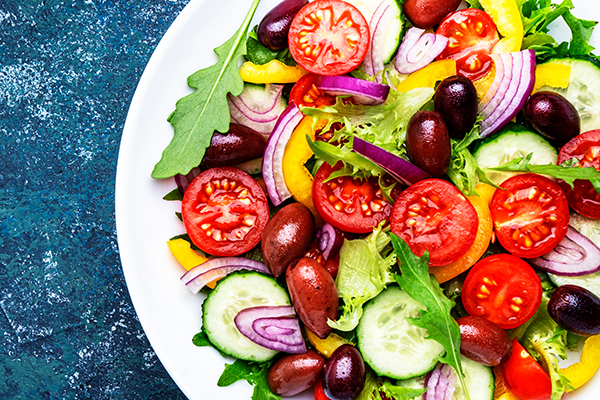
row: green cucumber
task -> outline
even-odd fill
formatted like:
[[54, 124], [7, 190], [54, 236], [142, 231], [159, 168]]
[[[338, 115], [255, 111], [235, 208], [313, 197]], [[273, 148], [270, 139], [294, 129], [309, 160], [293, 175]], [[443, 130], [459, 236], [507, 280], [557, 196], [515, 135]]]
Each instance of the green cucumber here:
[[202, 305], [203, 321], [203, 329], [213, 346], [222, 352], [233, 357], [244, 360], [260, 362], [266, 361], [274, 357], [279, 352], [268, 349], [253, 342], [239, 332], [234, 322], [234, 318], [240, 310], [254, 306], [269, 306], [292, 305], [285, 289], [281, 287], [274, 277], [255, 272], [235, 272], [222, 279], [208, 295]]
[[377, 374], [396, 379], [406, 379], [422, 375], [433, 369], [439, 358], [445, 351], [443, 346], [434, 340], [426, 339], [428, 335], [427, 330], [410, 324], [406, 318], [411, 317], [416, 318], [424, 308], [422, 304], [413, 299], [403, 290], [396, 286], [391, 286], [365, 305], [362, 316], [357, 327], [358, 347], [365, 361]]
[[552, 59], [543, 64], [558, 64], [569, 65], [571, 69], [569, 81], [569, 85], [565, 89], [548, 86], [542, 86], [539, 90], [549, 90], [560, 94], [570, 101], [577, 110], [579, 114], [581, 123], [581, 133], [586, 132], [590, 130], [600, 128], [600, 67], [592, 61], [587, 59], [571, 58], [563, 58], [559, 59]]
[[[499, 132], [486, 138], [477, 144], [473, 152], [473, 156], [480, 167], [493, 167], [502, 165], [514, 159], [527, 156], [529, 153], [533, 153], [531, 164], [543, 165], [544, 164], [556, 164], [558, 155], [557, 150], [544, 138], [535, 132], [514, 123], [509, 123]], [[487, 175], [490, 180], [496, 184], [500, 184], [506, 179], [517, 173], [494, 171], [488, 171]]]

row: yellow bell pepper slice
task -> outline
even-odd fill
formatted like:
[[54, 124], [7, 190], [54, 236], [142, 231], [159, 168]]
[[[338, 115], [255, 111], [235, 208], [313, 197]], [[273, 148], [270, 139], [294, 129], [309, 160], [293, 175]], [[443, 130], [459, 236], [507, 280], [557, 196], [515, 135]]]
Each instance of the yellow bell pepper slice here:
[[559, 371], [570, 381], [570, 385], [575, 389], [580, 387], [592, 378], [596, 372], [600, 367], [600, 335], [596, 335], [587, 338], [584, 343], [580, 359], [580, 361], [565, 368]]
[[473, 244], [465, 254], [461, 258], [454, 262], [444, 266], [434, 267], [429, 267], [429, 272], [435, 276], [439, 283], [445, 282], [457, 276], [472, 267], [483, 255], [489, 246], [493, 232], [493, 224], [485, 185], [493, 189], [490, 185], [480, 184], [485, 186], [476, 186], [476, 190], [480, 195], [467, 196], [477, 213], [479, 222], [475, 240]]
[[451, 76], [456, 75], [456, 60], [447, 59], [445, 60], [441, 60], [435, 61], [423, 68], [409, 75], [396, 87], [399, 92], [406, 92], [418, 88], [427, 87], [434, 88], [436, 83], [437, 82]]
[[282, 164], [282, 170], [286, 185], [295, 200], [309, 208], [316, 218], [320, 218], [313, 203], [312, 196], [312, 188], [313, 178], [311, 174], [304, 165], [311, 157], [314, 154], [308, 144], [306, 137], [307, 135], [314, 141], [313, 121], [313, 117], [305, 116], [300, 122], [292, 134], [287, 144], [283, 155]]
[[[199, 254], [191, 248], [191, 244], [185, 239], [177, 238], [179, 239], [173, 239], [168, 241], [167, 244], [171, 252], [177, 260], [186, 270], [190, 270], [195, 267], [205, 262], [209, 259]], [[216, 280], [207, 284], [212, 289], [216, 286]]]
[[329, 358], [334, 351], [336, 349], [342, 345], [347, 344], [354, 344], [346, 339], [332, 332], [326, 338], [322, 339], [317, 336], [308, 329], [305, 329], [305, 333], [307, 338], [311, 344], [316, 350], [318, 352], [325, 357]]
[[542, 86], [549, 86], [557, 88], [565, 88], [569, 85], [571, 69], [570, 65], [549, 62], [549, 63], [542, 64], [536, 67], [535, 76], [535, 85], [533, 91], [533, 93], [537, 92]]
[[242, 64], [239, 70], [240, 75], [243, 81], [256, 84], [267, 84], [272, 83], [281, 84], [297, 82], [301, 77], [308, 73], [306, 70], [299, 66], [291, 67], [277, 60], [273, 60], [263, 65], [258, 65], [248, 61]]
[[523, 26], [520, 12], [516, 0], [480, 0], [480, 4], [491, 17], [495, 23], [501, 38], [491, 51], [495, 54], [497, 54], [521, 51], [523, 35]]

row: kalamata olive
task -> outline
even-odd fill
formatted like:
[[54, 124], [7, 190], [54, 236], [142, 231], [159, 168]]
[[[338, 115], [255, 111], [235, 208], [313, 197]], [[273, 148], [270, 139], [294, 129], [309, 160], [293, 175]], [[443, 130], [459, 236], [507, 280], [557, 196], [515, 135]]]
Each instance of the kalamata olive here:
[[205, 166], [210, 168], [231, 166], [262, 157], [266, 144], [266, 140], [263, 135], [244, 125], [232, 123], [229, 130], [225, 135], [218, 132], [214, 132], [210, 145], [206, 150], [202, 163]]
[[460, 351], [463, 356], [488, 366], [496, 366], [507, 360], [510, 356], [512, 349], [512, 344], [510, 339], [505, 331], [493, 322], [485, 318], [477, 316], [467, 316], [457, 319], [459, 325], [461, 334], [461, 340]]
[[265, 15], [258, 26], [257, 33], [258, 41], [264, 46], [275, 51], [285, 49], [288, 45], [288, 32], [292, 21], [294, 17], [301, 8], [308, 3], [308, 0], [284, 0]]
[[450, 136], [457, 139], [462, 139], [466, 133], [471, 130], [476, 120], [478, 109], [478, 101], [477, 92], [474, 85], [470, 79], [460, 75], [456, 75], [442, 80], [436, 89], [434, 97], [434, 107], [443, 117], [446, 123]]
[[293, 396], [313, 386], [317, 383], [321, 376], [325, 362], [325, 358], [314, 350], [308, 350], [308, 352], [303, 354], [293, 354], [285, 355], [274, 363], [270, 369], [267, 377], [269, 386], [274, 393], [280, 396]]
[[309, 330], [322, 339], [329, 335], [331, 328], [327, 323], [328, 319], [334, 320], [337, 318], [339, 303], [338, 293], [335, 284], [334, 280], [328, 271], [320, 264], [311, 258], [303, 257], [289, 265], [286, 272], [286, 282], [292, 303], [300, 319]]
[[403, 9], [406, 16], [416, 27], [423, 29], [431, 28], [436, 25], [447, 15], [456, 10], [462, 0], [407, 0], [404, 4]]
[[580, 119], [577, 111], [573, 105], [565, 98], [557, 93], [546, 91], [539, 91], [529, 97], [524, 107], [524, 116], [539, 133], [552, 141], [556, 144], [561, 146], [580, 133]]
[[271, 219], [267, 224], [263, 233], [261, 243], [261, 247], [264, 262], [274, 276], [279, 277], [291, 262], [301, 257], [306, 253], [311, 242], [315, 234], [315, 223], [313, 214], [307, 207], [299, 203], [292, 203], [280, 209]]
[[436, 111], [419, 111], [410, 120], [407, 132], [406, 143], [409, 159], [416, 165], [434, 177], [439, 177], [445, 174], [449, 165], [451, 153], [451, 147], [449, 133], [444, 119], [440, 113]]
[[336, 349], [326, 363], [324, 368], [322, 382], [324, 391], [328, 398], [332, 400], [353, 400], [357, 399], [364, 387], [366, 370], [363, 359], [359, 351], [353, 345], [345, 344]]
[[588, 290], [582, 287], [574, 285], [562, 285], [556, 288], [549, 301], [547, 309], [550, 316], [559, 326], [568, 331], [583, 336], [588, 336], [600, 334], [600, 298]]

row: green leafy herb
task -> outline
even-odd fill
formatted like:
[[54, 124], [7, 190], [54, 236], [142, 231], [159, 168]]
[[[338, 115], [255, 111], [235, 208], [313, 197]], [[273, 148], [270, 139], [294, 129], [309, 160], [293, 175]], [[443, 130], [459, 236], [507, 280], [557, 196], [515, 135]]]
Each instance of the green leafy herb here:
[[170, 201], [181, 201], [183, 198], [183, 196], [181, 192], [177, 187], [170, 192], [166, 194], [163, 198], [163, 200]]
[[281, 398], [272, 392], [268, 384], [267, 377], [271, 362], [257, 363], [237, 359], [233, 364], [226, 364], [225, 369], [217, 383], [218, 387], [223, 387], [228, 386], [240, 380], [246, 380], [249, 384], [254, 385], [252, 400], [280, 400]]
[[426, 329], [429, 334], [427, 338], [434, 340], [444, 346], [446, 353], [438, 360], [453, 367], [457, 372], [461, 385], [465, 390], [465, 396], [469, 399], [460, 357], [460, 329], [456, 321], [451, 315], [451, 311], [455, 303], [446, 297], [434, 276], [429, 274], [429, 255], [426, 251], [422, 258], [414, 255], [405, 241], [392, 233], [391, 240], [399, 261], [401, 273], [395, 277], [400, 287], [408, 293], [411, 297], [424, 305], [427, 309], [422, 311], [420, 318], [407, 318], [411, 324]]
[[257, 65], [262, 65], [274, 60], [278, 60], [289, 66], [296, 66], [297, 64], [291, 55], [288, 48], [278, 51], [271, 50], [265, 47], [258, 41], [256, 31], [257, 33], [257, 26], [255, 26], [252, 31], [248, 34], [248, 38], [246, 43], [247, 49], [247, 54], [245, 55], [245, 59]]
[[200, 332], [195, 335], [194, 336], [192, 340], [192, 341], [195, 346], [202, 347], [212, 347], [212, 344], [208, 338], [208, 337], [204, 331], [205, 330], [201, 330]]
[[156, 164], [152, 173], [152, 177], [157, 179], [166, 178], [179, 174], [186, 174], [193, 168], [199, 165], [215, 131], [224, 133], [229, 130], [230, 118], [227, 96], [229, 92], [236, 97], [243, 91], [243, 83], [238, 70], [238, 61], [246, 52], [246, 37], [251, 20], [260, 0], [254, 1], [240, 29], [226, 42], [214, 50], [219, 58], [217, 63], [210, 67], [197, 71], [188, 78], [188, 85], [197, 90], [177, 101], [176, 110], [167, 118], [174, 128], [174, 136], [170, 143], [163, 152], [161, 160]]

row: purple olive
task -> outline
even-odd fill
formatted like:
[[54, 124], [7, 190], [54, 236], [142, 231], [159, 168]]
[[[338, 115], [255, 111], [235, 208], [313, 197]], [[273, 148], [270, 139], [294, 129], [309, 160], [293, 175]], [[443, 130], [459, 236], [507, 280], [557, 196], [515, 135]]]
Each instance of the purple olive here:
[[336, 349], [326, 363], [324, 368], [322, 382], [324, 391], [328, 398], [332, 400], [356, 400], [364, 388], [366, 374], [365, 365], [362, 357], [357, 348], [349, 344], [344, 344]]
[[308, 352], [303, 354], [289, 354], [285, 355], [273, 364], [268, 374], [268, 385], [274, 393], [280, 396], [293, 396], [313, 386], [320, 379], [325, 362], [324, 358], [314, 350], [308, 350]]
[[406, 141], [408, 155], [412, 163], [416, 165], [434, 177], [439, 177], [445, 174], [449, 166], [451, 154], [451, 145], [448, 131], [445, 120], [439, 112], [435, 111], [418, 111], [411, 119], [408, 126]]
[[559, 326], [568, 331], [583, 336], [588, 336], [600, 334], [600, 298], [588, 290], [582, 287], [574, 285], [563, 285], [556, 288], [549, 301], [547, 307], [549, 315]]
[[512, 343], [506, 331], [493, 322], [485, 318], [478, 316], [471, 315], [462, 317], [457, 320], [460, 329], [461, 335], [460, 351], [463, 356], [488, 366], [496, 366], [508, 360], [512, 350]]
[[232, 123], [228, 132], [224, 134], [217, 132], [214, 133], [210, 145], [206, 150], [204, 157], [202, 161], [202, 165], [210, 168], [231, 166], [262, 157], [266, 143], [265, 137], [251, 128], [241, 124]]
[[525, 117], [538, 132], [550, 140], [561, 146], [568, 142], [572, 138], [580, 134], [580, 119], [577, 111], [573, 105], [565, 98], [557, 93], [546, 91], [539, 91], [529, 97], [523, 109]]
[[462, 139], [463, 136], [471, 130], [476, 120], [478, 109], [478, 101], [477, 92], [474, 85], [470, 79], [460, 75], [455, 75], [445, 79], [437, 86], [434, 98], [434, 103], [435, 111], [437, 111], [444, 117], [450, 136], [457, 139]]
[[285, 49], [288, 45], [288, 32], [292, 21], [294, 17], [302, 7], [308, 3], [308, 0], [284, 0], [265, 15], [258, 26], [257, 35], [258, 40], [264, 47], [275, 51]]

